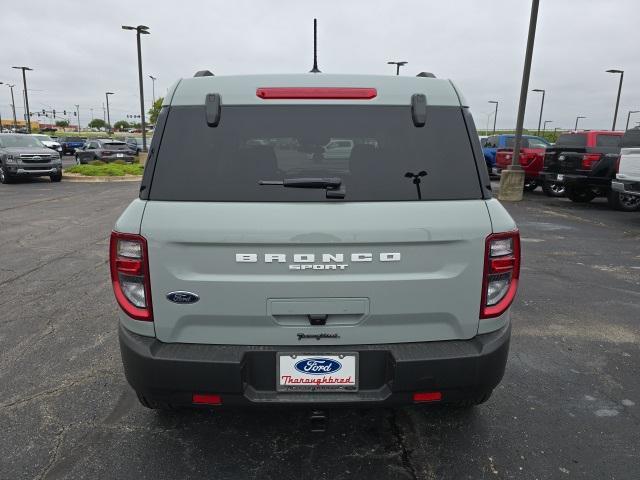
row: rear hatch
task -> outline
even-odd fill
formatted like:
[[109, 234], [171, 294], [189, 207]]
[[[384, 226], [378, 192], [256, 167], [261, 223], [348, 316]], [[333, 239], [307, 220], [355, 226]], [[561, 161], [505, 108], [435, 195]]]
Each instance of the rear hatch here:
[[[301, 338], [321, 339], [328, 344], [373, 344], [473, 338], [478, 330], [485, 239], [491, 232], [491, 223], [480, 185], [478, 171], [461, 108], [428, 106], [426, 127], [414, 127], [409, 106], [298, 105], [250, 106], [223, 106], [220, 124], [215, 128], [207, 127], [203, 107], [171, 107], [160, 145], [141, 227], [148, 244], [154, 321], [157, 338], [165, 342], [255, 345], [298, 345]], [[281, 185], [260, 185], [261, 180], [340, 178], [343, 197], [323, 188], [288, 188]], [[352, 140], [353, 148], [326, 156], [325, 146], [335, 138]], [[196, 303], [175, 303], [169, 293], [183, 291], [199, 296]]]

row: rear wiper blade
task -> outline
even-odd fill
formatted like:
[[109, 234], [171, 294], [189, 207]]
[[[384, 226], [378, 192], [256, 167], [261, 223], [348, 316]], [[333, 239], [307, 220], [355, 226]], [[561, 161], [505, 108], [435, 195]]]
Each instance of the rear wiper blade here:
[[346, 192], [342, 184], [342, 180], [337, 177], [330, 177], [328, 178], [286, 178], [282, 180], [260, 180], [258, 185], [275, 185], [290, 188], [300, 188], [325, 189], [327, 198], [344, 198]]

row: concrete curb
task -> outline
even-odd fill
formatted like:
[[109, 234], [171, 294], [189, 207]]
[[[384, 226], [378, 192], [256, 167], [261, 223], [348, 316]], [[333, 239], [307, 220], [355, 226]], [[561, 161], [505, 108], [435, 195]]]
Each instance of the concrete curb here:
[[133, 175], [123, 176], [72, 176], [63, 174], [63, 181], [71, 182], [84, 183], [97, 183], [120, 182], [138, 182], [142, 180], [142, 176]]

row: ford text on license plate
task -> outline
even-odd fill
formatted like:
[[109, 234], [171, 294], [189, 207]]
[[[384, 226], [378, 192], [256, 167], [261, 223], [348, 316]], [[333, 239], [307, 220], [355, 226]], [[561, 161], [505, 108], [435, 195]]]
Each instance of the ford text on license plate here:
[[292, 354], [278, 353], [277, 358], [277, 391], [356, 391], [358, 387], [358, 353], [332, 354]]

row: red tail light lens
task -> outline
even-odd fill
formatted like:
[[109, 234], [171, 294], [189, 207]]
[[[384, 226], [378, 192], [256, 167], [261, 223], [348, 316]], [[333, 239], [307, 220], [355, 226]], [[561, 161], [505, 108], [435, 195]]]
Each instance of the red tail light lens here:
[[521, 256], [520, 249], [520, 238], [518, 230], [514, 231], [489, 235], [486, 240], [484, 272], [480, 315], [481, 319], [491, 318], [499, 316], [507, 310], [515, 298], [518, 286]]
[[413, 394], [413, 401], [416, 403], [434, 402], [441, 401], [442, 396], [441, 392], [417, 392]]
[[194, 393], [192, 396], [192, 403], [202, 405], [221, 405], [222, 401], [221, 396], [216, 394], [202, 394]]
[[583, 155], [582, 162], [582, 169], [587, 170], [591, 170], [594, 164], [601, 160], [601, 154], [589, 153], [591, 154], [587, 154]]
[[324, 99], [363, 100], [372, 99], [377, 96], [377, 90], [373, 88], [326, 87], [290, 87], [282, 88], [266, 87], [256, 89], [256, 95], [263, 99]]
[[136, 320], [153, 321], [151, 299], [147, 246], [146, 239], [140, 235], [112, 232], [110, 242], [110, 265], [112, 284], [115, 296], [119, 305], [127, 315]]

